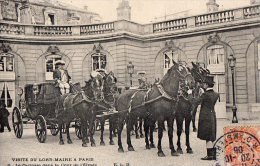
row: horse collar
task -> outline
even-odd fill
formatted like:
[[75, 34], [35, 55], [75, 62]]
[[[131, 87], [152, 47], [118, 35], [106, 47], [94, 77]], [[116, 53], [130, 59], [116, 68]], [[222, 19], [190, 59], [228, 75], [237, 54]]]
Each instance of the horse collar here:
[[156, 84], [157, 87], [162, 96], [163, 97], [170, 100], [177, 100], [173, 97], [172, 97], [166, 92], [161, 84]]

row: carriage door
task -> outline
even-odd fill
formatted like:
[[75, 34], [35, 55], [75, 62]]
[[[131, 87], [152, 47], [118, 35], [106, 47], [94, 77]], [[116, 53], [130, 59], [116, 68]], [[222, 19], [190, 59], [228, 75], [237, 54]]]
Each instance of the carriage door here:
[[226, 118], [226, 92], [225, 73], [225, 66], [224, 59], [225, 55], [224, 48], [222, 45], [214, 45], [207, 48], [207, 70], [208, 68], [213, 76], [214, 74], [214, 80], [215, 84], [214, 87], [214, 91], [219, 93], [220, 97], [217, 102], [215, 106], [215, 109], [217, 118]]

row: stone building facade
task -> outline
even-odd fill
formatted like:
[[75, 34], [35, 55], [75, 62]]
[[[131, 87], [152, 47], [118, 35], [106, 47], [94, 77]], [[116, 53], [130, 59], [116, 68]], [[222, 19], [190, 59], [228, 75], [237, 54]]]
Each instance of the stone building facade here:
[[84, 9], [80, 9], [73, 7], [69, 4], [65, 4], [62, 2], [51, 0], [0, 0], [0, 20], [11, 21], [23, 23], [27, 24], [50, 25], [68, 25], [85, 24], [96, 23], [101, 22], [101, 17], [96, 13], [87, 10], [87, 6], [84, 6]]
[[214, 12], [144, 25], [125, 20], [97, 24], [81, 25], [51, 26], [25, 25], [20, 23], [0, 22], [0, 36], [1, 40], [0, 53], [0, 93], [5, 92], [7, 99], [7, 91], [13, 100], [11, 107], [17, 106], [20, 96], [22, 87], [26, 84], [52, 81], [52, 72], [55, 67], [54, 62], [62, 58], [65, 61], [73, 82], [79, 82], [83, 85], [85, 80], [89, 79], [89, 75], [92, 70], [102, 68], [114, 72], [118, 79], [118, 86], [122, 88], [130, 86], [130, 81], [126, 66], [131, 61], [134, 66], [133, 83], [136, 87], [138, 84], [136, 73], [141, 70], [145, 71], [148, 78], [148, 82], [153, 83], [155, 78], [162, 78], [164, 74], [172, 64], [171, 59], [188, 64], [189, 65], [193, 62], [198, 62], [208, 68], [215, 77], [215, 90], [220, 93], [220, 98], [216, 106], [217, 118], [230, 118], [232, 113], [231, 111], [232, 103], [232, 91], [231, 72], [229, 67], [227, 58], [232, 54], [236, 57], [235, 80], [235, 88], [236, 100], [238, 108], [238, 118], [253, 119], [259, 117], [260, 113], [260, 30], [260, 5], [251, 5], [236, 9]]

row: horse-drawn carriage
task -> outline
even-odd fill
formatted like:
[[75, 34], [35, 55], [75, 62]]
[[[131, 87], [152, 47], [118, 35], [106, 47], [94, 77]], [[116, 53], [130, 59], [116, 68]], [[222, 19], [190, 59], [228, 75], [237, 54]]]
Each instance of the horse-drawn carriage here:
[[[41, 83], [39, 84], [26, 84], [24, 90], [25, 94], [25, 98], [24, 102], [19, 109], [18, 107], [14, 107], [12, 115], [12, 119], [14, 131], [17, 138], [21, 138], [23, 134], [23, 123], [34, 122], [35, 124], [35, 133], [37, 138], [40, 143], [45, 143], [47, 136], [47, 129], [50, 129], [51, 134], [55, 137], [58, 133], [58, 126], [55, 111], [56, 106], [59, 98], [59, 94], [58, 90], [53, 83]], [[77, 120], [75, 120], [75, 124], [74, 126], [76, 131], [76, 135], [80, 138], [81, 137], [80, 128], [79, 124]]]

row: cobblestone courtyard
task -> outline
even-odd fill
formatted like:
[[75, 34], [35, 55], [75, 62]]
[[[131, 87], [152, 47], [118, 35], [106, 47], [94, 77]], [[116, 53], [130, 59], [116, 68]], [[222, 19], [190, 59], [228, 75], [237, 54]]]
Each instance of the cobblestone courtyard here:
[[[105, 136], [106, 146], [99, 146], [99, 140], [100, 132], [96, 132], [95, 138], [97, 147], [81, 147], [81, 141], [76, 137], [74, 129], [71, 129], [72, 144], [58, 145], [58, 136], [52, 136], [48, 130], [47, 142], [42, 144], [38, 142], [34, 132], [34, 125], [28, 124], [24, 126], [24, 133], [22, 139], [17, 139], [13, 132], [8, 132], [6, 129], [5, 132], [0, 134], [0, 145], [1, 149], [0, 154], [0, 166], [29, 166], [35, 164], [41, 164], [41, 166], [46, 166], [57, 163], [60, 166], [70, 166], [68, 165], [61, 165], [67, 163], [72, 164], [77, 163], [86, 166], [86, 163], [102, 166], [114, 166], [118, 165], [123, 166], [127, 165], [134, 166], [153, 166], [157, 165], [166, 166], [188, 166], [193, 165], [208, 166], [214, 163], [211, 161], [201, 161], [200, 158], [205, 156], [205, 142], [197, 139], [195, 132], [191, 132], [190, 139], [194, 154], [187, 154], [185, 150], [185, 134], [182, 135], [182, 147], [185, 153], [177, 157], [171, 157], [169, 148], [167, 132], [164, 132], [163, 141], [163, 147], [166, 157], [162, 158], [157, 157], [157, 149], [146, 150], [144, 144], [144, 139], [136, 139], [132, 135], [132, 143], [135, 149], [135, 152], [128, 152], [127, 150], [125, 129], [123, 132], [123, 139], [122, 137], [125, 153], [117, 153], [117, 138], [114, 139], [116, 145], [113, 146], [109, 145], [108, 134], [108, 129], [105, 130]], [[218, 135], [219, 137], [222, 133], [223, 126], [232, 125], [228, 120], [218, 120]], [[69, 160], [74, 158], [78, 161], [60, 162], [55, 162], [53, 158], [65, 158]], [[238, 125], [247, 124], [253, 124], [260, 123], [259, 121], [240, 121]], [[12, 161], [19, 158], [25, 158], [29, 161]], [[175, 129], [174, 134], [174, 142], [176, 147], [177, 136]], [[157, 143], [157, 131], [155, 134], [155, 143]], [[36, 158], [37, 162], [30, 161], [32, 158]], [[53, 161], [43, 161], [48, 159]], [[66, 137], [64, 134], [64, 138], [66, 141]], [[93, 160], [94, 161], [87, 161], [85, 160]]]

